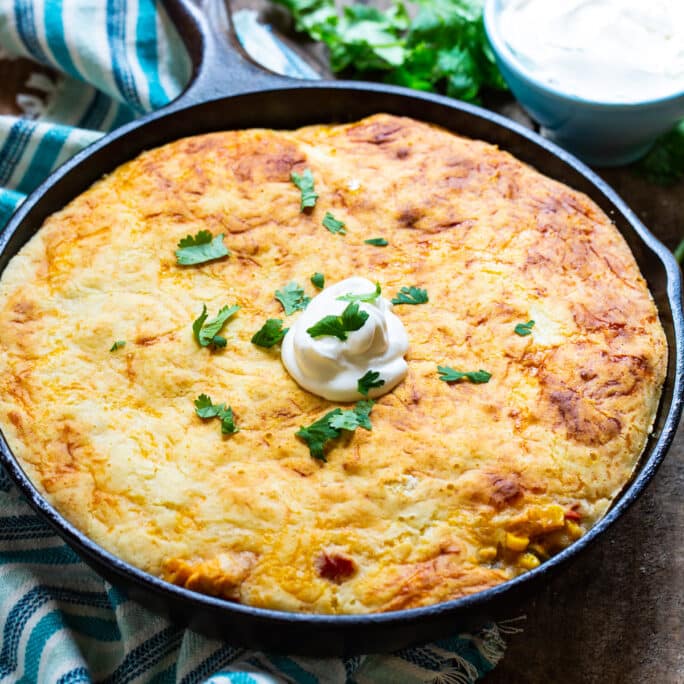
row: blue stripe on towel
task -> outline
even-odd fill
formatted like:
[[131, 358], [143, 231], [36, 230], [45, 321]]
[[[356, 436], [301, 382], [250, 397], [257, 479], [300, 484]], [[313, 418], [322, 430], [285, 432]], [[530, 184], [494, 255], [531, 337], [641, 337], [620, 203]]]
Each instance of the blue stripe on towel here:
[[61, 70], [80, 80], [84, 76], [78, 70], [71, 57], [68, 46], [65, 39], [64, 31], [63, 14], [64, 10], [62, 0], [45, 0], [44, 13], [45, 34], [51, 37], [50, 46], [55, 59]]
[[36, 123], [20, 119], [13, 124], [5, 141], [0, 150], [0, 185], [6, 185], [10, 179], [17, 165], [29, 142], [31, 135], [36, 127]]
[[103, 684], [125, 684], [132, 681], [160, 662], [163, 658], [174, 652], [180, 645], [184, 631], [180, 627], [170, 626], [156, 634], [135, 648], [128, 652], [118, 669], [100, 683]]
[[55, 125], [49, 129], [40, 141], [29, 166], [18, 185], [17, 191], [28, 194], [33, 191], [53, 169], [66, 140], [72, 131], [71, 127]]
[[39, 681], [38, 677], [41, 660], [41, 656], [47, 643], [53, 635], [64, 628], [61, 612], [55, 610], [42, 617], [36, 625], [32, 629], [25, 649], [24, 670], [24, 675], [23, 680], [27, 684]]
[[112, 69], [117, 86], [124, 100], [140, 113], [144, 110], [129, 63], [126, 51], [126, 0], [107, 0], [107, 31], [112, 60]]
[[[0, 189], [0, 232], [21, 202], [25, 199], [25, 195], [12, 190], [4, 189]], [[7, 492], [13, 487], [11, 481], [4, 471], [0, 471], [0, 491]]]
[[150, 108], [155, 109], [167, 103], [169, 99], [160, 82], [158, 62], [157, 15], [153, 0], [139, 0], [139, 11], [136, 29], [136, 50], [139, 63], [147, 78], [148, 82]]
[[15, 0], [14, 12], [16, 21], [17, 31], [25, 47], [36, 60], [44, 64], [49, 64], [50, 60], [43, 49], [39, 41], [36, 27], [34, 3], [29, 0]]
[[83, 667], [78, 667], [60, 676], [56, 683], [57, 684], [91, 684], [92, 680], [87, 668]]

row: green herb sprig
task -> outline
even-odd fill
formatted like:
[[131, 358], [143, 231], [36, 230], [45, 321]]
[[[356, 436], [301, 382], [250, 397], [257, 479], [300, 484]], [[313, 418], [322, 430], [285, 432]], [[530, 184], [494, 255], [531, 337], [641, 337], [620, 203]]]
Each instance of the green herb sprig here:
[[427, 290], [412, 286], [409, 287], [402, 287], [397, 295], [391, 300], [392, 304], [403, 304], [416, 305], [429, 302]]
[[532, 329], [535, 324], [535, 320], [530, 320], [525, 323], [520, 323], [515, 326], [514, 331], [517, 335], [524, 337], [532, 334]]
[[385, 383], [384, 379], [380, 378], [380, 373], [369, 369], [362, 377], [358, 379], [357, 386], [358, 392], [364, 396], [368, 396], [369, 391], [374, 388], [382, 387]]
[[328, 211], [325, 215], [323, 219], [322, 224], [330, 233], [344, 235], [346, 234], [346, 224], [342, 221], [338, 220]]
[[288, 316], [299, 310], [303, 310], [307, 307], [311, 300], [305, 293], [302, 287], [293, 281], [284, 286], [282, 290], [276, 290], [275, 297], [282, 305], [285, 313]]
[[381, 286], [377, 281], [374, 292], [369, 293], [357, 294], [348, 293], [336, 298], [339, 301], [374, 303], [381, 294]]
[[307, 167], [301, 175], [295, 172], [291, 172], [291, 179], [295, 186], [299, 189], [301, 194], [300, 201], [300, 211], [304, 211], [305, 209], [314, 207], [319, 196], [315, 191], [315, 187], [314, 178], [312, 172]]
[[179, 265], [195, 265], [221, 258], [230, 254], [229, 250], [223, 243], [224, 235], [220, 234], [212, 238], [212, 234], [207, 230], [201, 230], [195, 236], [189, 235], [179, 241], [175, 254]]
[[220, 309], [216, 317], [207, 321], [208, 315], [206, 305], [203, 304], [202, 314], [192, 323], [193, 334], [198, 344], [203, 347], [211, 345], [215, 347], [225, 347], [227, 343], [226, 338], [218, 334], [221, 330], [228, 319], [232, 317], [240, 308], [238, 305], [230, 306], [225, 306]]
[[203, 419], [219, 418], [221, 422], [221, 428], [222, 434], [232, 434], [238, 432], [239, 428], [235, 424], [233, 412], [231, 407], [226, 407], [225, 403], [218, 404], [214, 404], [209, 396], [205, 394], [200, 394], [194, 402], [196, 414]]
[[338, 10], [334, 0], [274, 0], [292, 13], [296, 30], [305, 33], [314, 40], [324, 42], [328, 49], [331, 70], [336, 73], [343, 72], [351, 76], [384, 81], [426, 91], [435, 90], [459, 99], [478, 102], [482, 88], [508, 89], [497, 67], [485, 34], [482, 18], [482, 0], [418, 0], [412, 4], [418, 9], [410, 14], [403, 2], [396, 0], [381, 9], [358, 3], [344, 6]]
[[269, 348], [282, 341], [289, 328], [283, 328], [283, 321], [279, 319], [268, 319], [261, 329], [255, 333], [251, 339], [252, 343], [260, 347]]
[[465, 380], [475, 384], [481, 384], [489, 382], [492, 374], [484, 370], [464, 372], [456, 370], [448, 366], [438, 366], [439, 379], [448, 383], [457, 382]]
[[312, 337], [328, 336], [334, 336], [345, 342], [348, 338], [347, 333], [360, 329], [364, 324], [370, 315], [366, 311], [360, 310], [358, 302], [351, 302], [339, 316], [331, 315], [327, 315], [315, 324], [307, 329], [307, 333]]
[[329, 443], [340, 436], [342, 430], [353, 431], [359, 427], [368, 430], [372, 430], [372, 425], [370, 421], [370, 414], [374, 405], [373, 400], [363, 400], [356, 403], [353, 409], [344, 410], [337, 408], [327, 413], [309, 426], [303, 426], [294, 434], [308, 445], [311, 457], [327, 462], [325, 450]]

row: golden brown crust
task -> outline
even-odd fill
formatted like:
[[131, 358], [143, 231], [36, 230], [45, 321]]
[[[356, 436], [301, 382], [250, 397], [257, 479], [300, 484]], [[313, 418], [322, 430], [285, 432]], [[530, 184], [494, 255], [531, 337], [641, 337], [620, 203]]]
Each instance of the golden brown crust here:
[[[629, 477], [651, 429], [665, 372], [666, 344], [654, 305], [627, 245], [605, 215], [587, 197], [545, 177], [495, 148], [410, 119], [379, 115], [351, 125], [311, 127], [292, 132], [256, 130], [212, 134], [184, 139], [145, 153], [113, 172], [52, 217], [6, 269], [0, 284], [0, 424], [10, 444], [38, 486], [66, 517], [114, 554], [174, 583], [253, 605], [299, 611], [368, 612], [414, 607], [461, 596], [505, 581], [582, 535], [602, 514]], [[327, 465], [314, 460], [294, 434], [333, 406], [299, 388], [283, 369], [277, 349], [257, 349], [249, 340], [267, 318], [285, 318], [273, 292], [294, 279], [313, 295], [309, 277], [319, 270], [330, 284], [355, 274], [379, 281], [388, 298], [408, 284], [428, 289], [428, 305], [395, 307], [410, 334], [409, 377], [374, 406], [371, 432], [359, 430], [340, 439], [329, 452]], [[224, 233], [232, 256], [197, 267], [179, 267], [173, 254], [178, 239], [203, 229]], [[226, 326], [227, 347], [218, 351], [197, 347], [190, 327], [205, 302], [211, 315], [224, 305], [240, 304], [241, 310]], [[192, 401], [202, 392], [233, 407], [241, 432], [222, 438], [217, 423], [196, 417]], [[289, 173], [312, 169], [320, 198], [314, 210], [303, 214]], [[444, 384], [437, 377], [436, 365], [493, 373], [488, 384]], [[347, 223], [347, 236], [332, 235], [320, 225], [326, 210]], [[514, 335], [515, 325], [534, 319], [531, 336]], [[377, 235], [390, 241], [384, 249], [363, 244]], [[118, 338], [128, 343], [115, 353], [108, 349]]]

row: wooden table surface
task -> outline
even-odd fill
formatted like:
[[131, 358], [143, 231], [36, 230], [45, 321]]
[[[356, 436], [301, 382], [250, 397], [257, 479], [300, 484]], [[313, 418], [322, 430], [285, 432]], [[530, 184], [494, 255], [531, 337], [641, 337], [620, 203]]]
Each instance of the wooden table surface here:
[[[684, 474], [684, 430], [680, 429], [668, 457], [644, 495], [599, 541], [519, 612], [526, 615], [523, 632], [509, 637], [505, 659], [485, 679], [485, 684], [582, 683], [658, 684], [684, 683]], [[684, 181], [668, 189], [652, 185], [627, 168], [597, 171], [612, 185], [651, 230], [672, 249], [684, 234]], [[0, 114], [17, 112], [15, 98], [33, 67], [25, 61], [0, 60]], [[497, 103], [497, 110], [532, 124], [511, 100]], [[238, 0], [234, 6], [251, 6], [262, 10], [267, 6], [263, 0]], [[277, 23], [283, 17], [270, 11], [269, 18]]]

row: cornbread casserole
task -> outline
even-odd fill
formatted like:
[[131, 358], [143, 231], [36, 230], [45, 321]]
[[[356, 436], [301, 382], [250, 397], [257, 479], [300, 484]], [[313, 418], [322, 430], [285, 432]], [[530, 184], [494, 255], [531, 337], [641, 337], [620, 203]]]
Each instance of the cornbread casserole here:
[[[189, 137], [146, 152], [106, 176], [50, 218], [5, 269], [0, 286], [0, 425], [7, 441], [36, 485], [64, 516], [108, 551], [175, 584], [251, 605], [291, 611], [364, 614], [442, 602], [491, 587], [535, 566], [582, 535], [603, 515], [634, 469], [654, 420], [666, 366], [666, 342], [653, 301], [625, 242], [605, 214], [584, 195], [544, 176], [496, 148], [411, 119], [378, 114], [355, 124], [312, 126], [296, 131], [244, 130]], [[339, 405], [302, 390], [283, 368], [278, 347], [256, 347], [250, 339], [269, 317], [291, 326], [301, 312], [286, 316], [273, 293], [294, 280], [312, 297], [314, 272], [324, 273], [326, 285], [357, 275], [379, 283], [387, 298], [407, 285], [427, 290], [428, 303], [393, 307], [409, 334], [408, 376], [371, 409], [372, 430], [345, 432], [326, 449], [327, 462], [315, 459], [295, 433]], [[179, 266], [174, 253], [178, 240], [202, 230], [224, 235], [230, 256], [195, 266]], [[224, 326], [225, 348], [198, 345], [191, 326], [205, 305], [211, 315], [227, 304], [241, 307]], [[192, 402], [203, 393], [232, 407], [239, 432], [224, 436], [216, 422], [199, 418]], [[319, 197], [315, 207], [304, 212], [290, 173], [311, 169]], [[489, 382], [442, 382], [436, 365], [491, 373]], [[346, 224], [346, 234], [330, 232], [320, 224], [327, 211]], [[531, 321], [531, 334], [516, 334], [515, 326]], [[364, 243], [381, 235], [387, 247]]]

